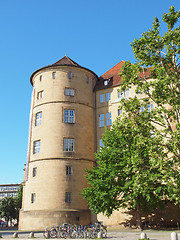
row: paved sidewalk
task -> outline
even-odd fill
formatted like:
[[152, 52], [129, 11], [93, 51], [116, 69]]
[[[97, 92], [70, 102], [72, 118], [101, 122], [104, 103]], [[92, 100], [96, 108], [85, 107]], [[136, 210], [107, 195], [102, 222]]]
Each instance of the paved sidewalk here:
[[[107, 240], [138, 240], [140, 237], [140, 233], [142, 232], [135, 230], [127, 230], [129, 231], [121, 230], [109, 230]], [[173, 231], [161, 231], [151, 230], [147, 230], [145, 231], [144, 231], [147, 235], [148, 238], [150, 238], [150, 240], [171, 240], [171, 232]], [[0, 231], [0, 235], [1, 234], [3, 239], [13, 239], [13, 232], [4, 231]], [[18, 239], [29, 240], [30, 240], [29, 235], [29, 233], [18, 232]], [[37, 240], [39, 240], [44, 239], [43, 234], [42, 232], [35, 232], [34, 235]], [[178, 234], [178, 239], [180, 240], [180, 231], [176, 231]]]

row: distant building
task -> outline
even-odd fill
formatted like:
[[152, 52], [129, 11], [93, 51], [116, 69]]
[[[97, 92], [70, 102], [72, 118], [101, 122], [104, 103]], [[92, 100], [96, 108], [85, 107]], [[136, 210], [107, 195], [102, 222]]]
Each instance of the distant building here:
[[0, 185], [0, 199], [7, 197], [15, 197], [17, 194], [17, 190], [18, 192], [19, 186], [21, 184], [4, 184]]

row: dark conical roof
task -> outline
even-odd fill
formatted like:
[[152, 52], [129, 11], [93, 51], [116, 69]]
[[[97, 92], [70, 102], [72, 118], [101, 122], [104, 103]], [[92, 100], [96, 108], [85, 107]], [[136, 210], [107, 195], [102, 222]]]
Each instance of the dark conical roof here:
[[92, 71], [78, 64], [74, 61], [68, 57], [66, 56], [65, 56], [56, 62], [52, 64], [41, 68], [37, 70], [31, 75], [30, 80], [30, 81], [33, 86], [32, 80], [35, 74], [40, 71], [48, 68], [56, 68], [56, 66], [70, 66], [79, 68], [84, 69], [87, 71], [88, 71], [94, 74], [98, 80], [98, 76]]
[[68, 65], [77, 66], [81, 66], [74, 61], [68, 57], [66, 56], [65, 56], [53, 64], [51, 65], [67, 65], [70, 66]]

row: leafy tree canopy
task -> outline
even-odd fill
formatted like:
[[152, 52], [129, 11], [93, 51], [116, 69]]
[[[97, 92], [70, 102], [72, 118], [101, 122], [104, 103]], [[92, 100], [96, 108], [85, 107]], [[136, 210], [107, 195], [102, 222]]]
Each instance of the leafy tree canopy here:
[[145, 109], [150, 102], [154, 102], [155, 106], [154, 110], [146, 115], [146, 121], [151, 121], [156, 127], [156, 131], [161, 132], [161, 134], [164, 138], [164, 143], [166, 143], [166, 150], [172, 153], [170, 155], [179, 167], [180, 153], [180, 72], [179, 70], [180, 60], [179, 56], [180, 52], [180, 26], [177, 26], [180, 15], [180, 11], [175, 11], [175, 7], [171, 6], [168, 13], [164, 13], [163, 20], [167, 25], [167, 31], [162, 35], [160, 31], [160, 21], [155, 17], [152, 27], [149, 31], [143, 33], [139, 39], [135, 39], [131, 44], [136, 60], [137, 60], [135, 64], [131, 64], [128, 60], [124, 65], [120, 74], [123, 77], [121, 90], [125, 90], [127, 88], [134, 86], [136, 87], [136, 92], [140, 98], [138, 104], [134, 105], [133, 99], [121, 102], [121, 106], [126, 112], [137, 111], [139, 107], [144, 107]]
[[[154, 127], [149, 122], [145, 122], [140, 118], [130, 118], [124, 117], [120, 119], [117, 119], [110, 130], [106, 130], [103, 139], [104, 146], [97, 152], [96, 157], [98, 160], [98, 165], [91, 170], [87, 170], [87, 178], [91, 186], [83, 190], [83, 195], [88, 201], [90, 207], [96, 214], [101, 212], [108, 216], [110, 216], [114, 210], [118, 209], [121, 207], [137, 211], [139, 218], [139, 222], [141, 222], [141, 211], [147, 212], [158, 207], [162, 203], [162, 199], [166, 199], [170, 196], [168, 191], [170, 186], [174, 185], [173, 189], [173, 194], [177, 194], [178, 190], [178, 186], [172, 181], [169, 179], [169, 174], [177, 174], [177, 171], [171, 168], [171, 161], [168, 161], [167, 156], [163, 149], [162, 138], [161, 136], [154, 137], [153, 131]], [[167, 185], [167, 178], [169, 181], [168, 183], [169, 187]]]

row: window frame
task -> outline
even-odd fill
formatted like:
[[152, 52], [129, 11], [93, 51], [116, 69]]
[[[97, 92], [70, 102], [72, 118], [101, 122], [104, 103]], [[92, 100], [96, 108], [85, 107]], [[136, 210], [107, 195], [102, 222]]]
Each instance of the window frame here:
[[111, 92], [107, 92], [109, 93], [106, 93], [106, 100], [108, 103], [111, 99]]
[[100, 95], [100, 103], [104, 103], [105, 101], [105, 93], [101, 94]]
[[32, 173], [32, 177], [36, 177], [37, 175], [37, 167], [34, 167]]
[[99, 114], [99, 127], [104, 127], [105, 125], [105, 119], [104, 112], [103, 114]]
[[64, 123], [68, 123], [72, 124], [75, 123], [75, 110], [73, 109], [64, 109], [64, 114], [63, 112], [64, 116], [63, 114], [64, 118]]
[[68, 165], [66, 167], [66, 176], [71, 176], [72, 174], [72, 166]]
[[55, 79], [56, 77], [56, 72], [52, 72], [52, 79]]
[[68, 72], [68, 78], [71, 79], [72, 79], [72, 72]]
[[66, 192], [65, 195], [65, 202], [67, 203], [71, 203], [72, 199], [72, 195], [71, 192]]
[[32, 204], [35, 203], [36, 199], [36, 193], [31, 193], [31, 202]]
[[36, 113], [35, 116], [35, 126], [40, 126], [42, 122], [42, 111], [40, 111]]
[[[74, 97], [75, 95], [75, 89], [73, 88], [65, 88], [64, 94], [65, 96], [69, 96]], [[72, 93], [73, 93], [73, 94], [72, 95]]]
[[106, 126], [111, 126], [112, 124], [112, 116], [111, 112], [107, 112], [109, 113], [106, 113]]
[[43, 98], [44, 96], [44, 90], [40, 90], [42, 91], [37, 92], [37, 100], [39, 100]]
[[74, 138], [64, 138], [63, 141], [63, 151], [66, 152], [74, 152], [74, 148], [75, 140]]
[[37, 140], [33, 141], [33, 154], [37, 154], [40, 153], [41, 140]]

